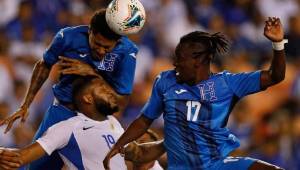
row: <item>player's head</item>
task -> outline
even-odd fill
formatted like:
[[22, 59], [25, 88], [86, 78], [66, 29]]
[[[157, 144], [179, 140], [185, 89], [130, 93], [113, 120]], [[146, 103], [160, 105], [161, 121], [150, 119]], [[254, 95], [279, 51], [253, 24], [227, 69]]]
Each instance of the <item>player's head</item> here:
[[226, 52], [228, 48], [228, 41], [221, 33], [210, 34], [206, 32], [196, 31], [185, 35], [181, 37], [180, 41], [175, 50], [175, 55], [173, 59], [173, 63], [175, 67], [176, 73], [176, 77], [178, 82], [190, 82], [194, 80], [196, 75], [196, 70], [202, 67], [209, 67], [211, 61], [216, 53], [222, 52]]
[[73, 102], [77, 110], [84, 113], [83, 109], [87, 108], [87, 107], [91, 108], [88, 110], [96, 110], [101, 114], [106, 115], [110, 115], [118, 111], [117, 99], [116, 94], [110, 86], [102, 80], [98, 78], [89, 76], [85, 77], [80, 77], [74, 81], [73, 86]]
[[92, 51], [92, 56], [94, 60], [100, 60], [104, 57], [105, 53], [109, 52], [113, 49], [117, 42], [121, 37], [121, 36], [112, 31], [109, 27], [106, 21], [105, 16], [105, 9], [101, 9], [97, 11], [96, 11], [93, 16], [90, 22], [89, 29], [89, 44]]

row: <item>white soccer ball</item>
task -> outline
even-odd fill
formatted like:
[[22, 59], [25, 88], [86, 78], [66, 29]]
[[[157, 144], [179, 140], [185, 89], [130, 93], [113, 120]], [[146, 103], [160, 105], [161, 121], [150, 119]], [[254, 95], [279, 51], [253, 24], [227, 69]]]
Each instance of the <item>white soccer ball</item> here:
[[145, 10], [143, 6], [139, 0], [113, 0], [108, 6], [106, 10], [106, 21], [111, 29], [118, 34], [123, 35], [133, 34], [139, 32], [142, 28], [145, 22], [146, 17]]

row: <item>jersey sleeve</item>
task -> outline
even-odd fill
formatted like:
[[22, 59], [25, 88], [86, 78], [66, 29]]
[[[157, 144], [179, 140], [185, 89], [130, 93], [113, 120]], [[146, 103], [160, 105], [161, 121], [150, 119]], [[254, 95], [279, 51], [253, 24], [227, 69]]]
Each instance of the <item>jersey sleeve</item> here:
[[43, 55], [43, 59], [46, 64], [46, 65], [50, 67], [56, 63], [59, 59], [58, 57], [62, 54], [66, 47], [66, 43], [65, 39], [64, 30], [62, 29], [56, 34], [51, 43], [44, 53]]
[[240, 98], [245, 96], [249, 94], [255, 93], [260, 91], [260, 83], [261, 71], [255, 71], [257, 72], [253, 72], [243, 73], [234, 74], [227, 72], [225, 73], [225, 77], [228, 85], [235, 95], [236, 95]]
[[67, 144], [72, 133], [72, 129], [70, 129], [74, 126], [68, 121], [62, 121], [50, 127], [43, 135], [43, 136], [38, 139], [37, 140], [37, 141], [42, 147], [48, 155], [51, 155], [52, 152], [58, 149], [60, 149], [67, 145]]
[[156, 119], [157, 118], [162, 114], [163, 110], [163, 88], [162, 83], [163, 81], [161, 75], [159, 75], [156, 79], [153, 86], [151, 95], [149, 99], [143, 108], [141, 112], [142, 114], [148, 118], [152, 119]]
[[118, 77], [118, 82], [116, 87], [115, 88], [118, 93], [122, 95], [128, 95], [132, 93], [134, 77], [135, 73], [136, 63], [136, 55], [138, 51], [138, 49], [134, 47], [129, 51], [124, 54], [125, 56], [123, 60], [122, 60], [120, 64], [119, 71], [120, 75]]

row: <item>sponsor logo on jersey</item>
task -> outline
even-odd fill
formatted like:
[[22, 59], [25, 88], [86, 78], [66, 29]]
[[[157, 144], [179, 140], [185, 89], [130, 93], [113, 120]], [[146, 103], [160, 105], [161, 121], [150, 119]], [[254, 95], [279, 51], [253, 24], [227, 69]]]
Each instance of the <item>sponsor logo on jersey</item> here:
[[114, 65], [115, 61], [118, 56], [118, 55], [113, 53], [109, 53], [108, 55], [107, 53], [102, 61], [101, 60], [97, 68], [100, 70], [103, 70], [111, 72], [114, 70]]
[[79, 54], [80, 57], [83, 58], [87, 56], [87, 54]]
[[136, 58], [136, 54], [134, 53], [132, 53], [128, 54], [134, 58]]
[[87, 127], [83, 127], [83, 130], [87, 130], [93, 128], [95, 126], [91, 126]]
[[187, 90], [183, 89], [179, 89], [181, 90], [175, 90], [176, 95], [177, 94], [181, 94], [187, 92]]

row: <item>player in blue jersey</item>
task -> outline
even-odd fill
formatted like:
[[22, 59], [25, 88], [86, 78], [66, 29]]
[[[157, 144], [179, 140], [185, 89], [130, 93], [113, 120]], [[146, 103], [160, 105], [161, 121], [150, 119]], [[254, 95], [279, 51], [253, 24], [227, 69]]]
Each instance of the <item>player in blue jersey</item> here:
[[[89, 75], [96, 76], [102, 76], [114, 89], [119, 95], [118, 99], [121, 112], [127, 103], [128, 96], [132, 90], [136, 61], [135, 56], [138, 50], [135, 44], [126, 37], [118, 35], [110, 30], [105, 19], [105, 8], [96, 12], [91, 19], [89, 26], [84, 26], [70, 27], [62, 29], [57, 33], [52, 42], [44, 54], [42, 60], [38, 61], [34, 68], [29, 89], [24, 100], [19, 109], [12, 115], [0, 123], [0, 125], [7, 124], [6, 132], [11, 128], [15, 120], [20, 118], [24, 122], [28, 114], [28, 109], [38, 91], [41, 87], [48, 77], [51, 69], [54, 64], [59, 63], [61, 70], [61, 76], [58, 83], [53, 86], [53, 91], [55, 98], [55, 102], [58, 107], [50, 106], [35, 136], [35, 139], [39, 138], [49, 127], [56, 123], [74, 116], [72, 101], [72, 88], [71, 84], [76, 76], [85, 76]], [[54, 153], [50, 161], [50, 157], [45, 157], [33, 163], [30, 169], [41, 169], [45, 170], [50, 169], [59, 169], [62, 163], [58, 155]]]
[[264, 35], [273, 43], [273, 58], [269, 70], [234, 74], [227, 71], [216, 73], [212, 73], [210, 69], [210, 63], [215, 54], [219, 52], [226, 52], [228, 45], [227, 40], [220, 33], [212, 34], [198, 31], [190, 33], [182, 37], [175, 51], [174, 63], [175, 69], [170, 71], [162, 72], [157, 78], [153, 87], [151, 97], [142, 110], [140, 115], [128, 128], [111, 150], [104, 161], [104, 167], [109, 168], [107, 163], [112, 156], [120, 151], [123, 146], [141, 136], [149, 127], [153, 121], [163, 113], [164, 121], [164, 133], [165, 137], [164, 144], [168, 158], [168, 169], [180, 169], [188, 170], [203, 169], [214, 170], [218, 169], [227, 170], [237, 170], [280, 169], [277, 167], [252, 158], [230, 157], [227, 155], [239, 146], [239, 141], [234, 135], [230, 133], [226, 126], [229, 115], [235, 104], [242, 98], [247, 95], [261, 91], [284, 80], [285, 74], [285, 70], [284, 35], [282, 26], [278, 18], [269, 18], [266, 22], [264, 30]]

